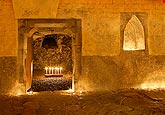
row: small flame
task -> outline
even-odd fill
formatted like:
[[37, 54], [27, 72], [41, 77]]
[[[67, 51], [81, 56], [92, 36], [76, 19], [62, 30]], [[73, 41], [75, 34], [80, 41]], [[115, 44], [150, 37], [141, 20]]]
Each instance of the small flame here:
[[31, 91], [33, 90], [29, 91], [28, 95], [29, 93], [29, 95], [33, 95], [33, 91]]
[[16, 97], [17, 96], [20, 96], [21, 94], [22, 93], [17, 93]]
[[74, 90], [70, 88], [67, 92], [70, 93], [74, 93]]

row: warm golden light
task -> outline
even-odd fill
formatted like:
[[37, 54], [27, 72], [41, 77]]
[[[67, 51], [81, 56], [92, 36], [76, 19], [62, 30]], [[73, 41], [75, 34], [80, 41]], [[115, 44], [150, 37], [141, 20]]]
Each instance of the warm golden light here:
[[22, 93], [17, 93], [17, 96], [20, 96], [21, 94]]
[[45, 71], [46, 69], [45, 74], [51, 74], [55, 75], [62, 74], [62, 69], [64, 68], [60, 67], [45, 67]]
[[26, 94], [25, 93], [25, 89], [24, 84], [19, 83], [19, 81], [16, 81], [15, 84], [14, 88], [13, 86], [9, 93], [11, 95], [18, 96]]
[[28, 95], [29, 93], [29, 95], [33, 95], [33, 91], [29, 91]]
[[23, 91], [22, 93], [21, 89], [17, 88], [19, 89], [16, 89], [16, 96], [18, 96], [23, 95]]
[[70, 88], [70, 89], [66, 91], [69, 93], [74, 93], [74, 90]]
[[51, 67], [48, 67], [49, 71], [48, 73], [51, 74]]
[[63, 68], [61, 66], [59, 69], [59, 73], [60, 75]]
[[51, 70], [52, 70], [52, 74], [54, 74], [54, 67], [52, 67]]
[[132, 17], [127, 24], [124, 30], [124, 38], [123, 49], [126, 50], [145, 50], [145, 40], [144, 29], [142, 24], [140, 20], [134, 15]]
[[58, 74], [58, 67], [55, 67], [55, 74]]
[[47, 75], [48, 73], [48, 67], [45, 67], [46, 73]]
[[150, 82], [146, 83], [148, 82], [141, 84], [141, 89], [165, 89], [165, 82], [153, 83], [155, 82], [148, 83]]
[[155, 89], [165, 89], [165, 76], [164, 78], [165, 74], [165, 68], [159, 68], [161, 69], [156, 69], [153, 71], [147, 74], [144, 80], [144, 81], [140, 86], [141, 89], [152, 89], [150, 90]]

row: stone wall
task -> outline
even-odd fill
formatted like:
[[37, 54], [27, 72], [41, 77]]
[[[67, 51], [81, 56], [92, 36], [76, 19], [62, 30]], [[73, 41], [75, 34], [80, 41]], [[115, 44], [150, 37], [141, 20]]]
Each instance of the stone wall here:
[[0, 26], [1, 24], [0, 29], [0, 44], [1, 42], [0, 49], [0, 56], [16, 56], [17, 54], [17, 30], [18, 32], [17, 27], [17, 21], [15, 17], [13, 7], [12, 0], [1, 0], [0, 3]]
[[[153, 70], [153, 74], [161, 72], [163, 74], [160, 76], [164, 76], [163, 70], [164, 66], [165, 42], [164, 40], [165, 36], [165, 14], [164, 12], [165, 8], [165, 4], [160, 0], [140, 0], [136, 1], [130, 0], [76, 0], [77, 1], [69, 0], [60, 0], [55, 3], [51, 0], [46, 2], [37, 1], [36, 2], [25, 0], [26, 1], [18, 0], [0, 0], [0, 39], [1, 43], [0, 48], [0, 56], [4, 58], [17, 57], [17, 52], [19, 51], [17, 43], [18, 41], [17, 32], [18, 30], [17, 19], [24, 18], [48, 18], [68, 19], [72, 18], [81, 19], [82, 23], [82, 63], [81, 67], [82, 69], [82, 73], [79, 77], [77, 83], [79, 80], [79, 88], [83, 88], [85, 90], [110, 90], [115, 87], [117, 88], [130, 87], [135, 85], [139, 85], [143, 82], [140, 75], [144, 76], [146, 80], [148, 75], [147, 73]], [[124, 53], [121, 47], [122, 43], [122, 39], [120, 27], [121, 21], [121, 12], [138, 12], [147, 14], [146, 23], [147, 28], [147, 32], [146, 42], [147, 48], [145, 53], [141, 52], [140, 54], [136, 53], [128, 52]], [[0, 88], [1, 87], [7, 87], [11, 83], [12, 79], [6, 80], [14, 74], [10, 73], [8, 74], [2, 72], [0, 80], [5, 81], [5, 86], [1, 84]], [[22, 81], [16, 74], [15, 78], [20, 82]], [[137, 84], [133, 82], [138, 80], [139, 80]], [[0, 65], [4, 65], [4, 60]], [[7, 77], [2, 77], [5, 75], [9, 76]], [[19, 1], [22, 4], [18, 4]], [[43, 2], [44, 2], [45, 6], [43, 6]], [[19, 65], [19, 62], [15, 65]], [[8, 88], [3, 90], [9, 90]], [[159, 69], [159, 71], [155, 69]]]
[[139, 53], [132, 53], [130, 54], [126, 52], [124, 55], [116, 56], [112, 57], [104, 56], [94, 56], [92, 57], [88, 56], [84, 56], [82, 60], [83, 65], [82, 72], [82, 77], [79, 82], [80, 82], [79, 87], [81, 90], [98, 91], [106, 91], [119, 89], [126, 88], [143, 88], [155, 86], [160, 87], [158, 86], [163, 87], [162, 85], [165, 81], [164, 76], [165, 75], [164, 71], [165, 67], [164, 68], [165, 60], [165, 56], [152, 56], [144, 55], [146, 54], [141, 52]]
[[13, 56], [11, 57], [0, 57], [0, 64], [1, 62], [0, 67], [0, 71], [1, 69], [0, 74], [0, 78], [1, 76], [0, 83], [1, 86], [0, 89], [1, 94], [5, 94], [7, 93], [14, 92], [11, 90], [14, 90], [15, 85], [18, 79], [16, 76], [17, 76], [17, 67], [16, 69], [17, 63], [17, 58]]

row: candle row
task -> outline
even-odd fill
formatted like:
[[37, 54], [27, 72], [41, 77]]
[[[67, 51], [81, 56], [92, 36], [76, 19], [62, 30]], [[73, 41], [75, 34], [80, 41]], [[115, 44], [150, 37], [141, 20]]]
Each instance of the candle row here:
[[45, 67], [45, 74], [52, 74], [57, 75], [62, 73], [61, 70], [62, 72], [62, 67]]

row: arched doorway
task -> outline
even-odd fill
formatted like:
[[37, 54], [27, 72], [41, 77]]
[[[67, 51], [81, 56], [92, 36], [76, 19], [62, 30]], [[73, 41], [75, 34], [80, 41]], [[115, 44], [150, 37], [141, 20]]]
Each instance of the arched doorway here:
[[[20, 62], [22, 63], [23, 75], [20, 75], [20, 78], [23, 78], [26, 87], [26, 91], [31, 88], [32, 84], [33, 78], [39, 78], [41, 74], [43, 76], [41, 77], [46, 77], [55, 76], [55, 68], [61, 70], [59, 69], [63, 68], [62, 73], [63, 76], [68, 76], [68, 75], [72, 77], [71, 80], [72, 82], [71, 87], [74, 91], [74, 79], [77, 79], [81, 72], [80, 63], [81, 65], [81, 20], [69, 19], [68, 20], [62, 19], [46, 20], [26, 19], [22, 19], [20, 20], [19, 21], [19, 38], [18, 43], [19, 41], [20, 49], [23, 51], [18, 53], [19, 60], [23, 60]], [[51, 75], [46, 76], [46, 68], [52, 69], [51, 70]]]

